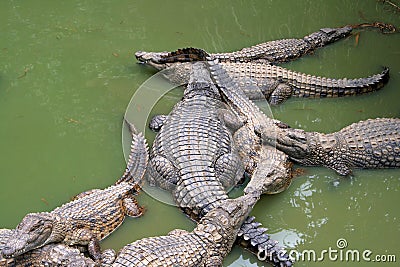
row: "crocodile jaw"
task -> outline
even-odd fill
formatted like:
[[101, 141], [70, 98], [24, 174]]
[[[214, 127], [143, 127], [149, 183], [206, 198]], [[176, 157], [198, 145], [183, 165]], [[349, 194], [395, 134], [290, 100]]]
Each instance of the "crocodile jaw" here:
[[152, 67], [158, 70], [162, 70], [168, 67], [168, 66], [169, 65], [160, 63], [159, 60], [164, 56], [168, 55], [168, 52], [153, 52], [137, 51], [136, 53], [135, 51], [135, 56], [139, 63], [147, 65]]
[[1, 253], [4, 258], [14, 258], [26, 252], [27, 251], [28, 235], [15, 232], [18, 236], [18, 238], [14, 238], [14, 236], [10, 238], [9, 239], [7, 243], [9, 243], [2, 249]]
[[32, 213], [26, 215], [21, 222], [17, 227], [14, 232], [12, 236], [8, 239], [7, 245], [2, 249], [1, 253], [4, 258], [13, 258], [17, 256], [21, 255], [28, 251], [41, 247], [46, 244], [51, 242], [50, 239], [53, 227], [53, 222], [51, 219], [50, 214], [46, 213]]
[[320, 29], [320, 32], [322, 32], [327, 35], [325, 40], [324, 40], [322, 45], [324, 45], [335, 42], [336, 41], [343, 38], [344, 37], [350, 35], [350, 34], [352, 31], [352, 27], [348, 26], [344, 26], [346, 27], [338, 28], [324, 28]]

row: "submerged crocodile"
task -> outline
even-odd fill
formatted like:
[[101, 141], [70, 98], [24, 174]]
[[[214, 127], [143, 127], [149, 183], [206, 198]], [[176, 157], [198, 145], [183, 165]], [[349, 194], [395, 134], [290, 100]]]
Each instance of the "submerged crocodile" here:
[[101, 260], [101, 253], [99, 245], [99, 241], [115, 230], [123, 221], [126, 215], [136, 217], [141, 215], [143, 210], [137, 203], [134, 194], [139, 188], [139, 184], [144, 174], [147, 162], [147, 146], [144, 137], [140, 134], [131, 133], [133, 138], [131, 148], [131, 153], [128, 161], [126, 170], [120, 179], [113, 185], [103, 190], [97, 189], [85, 192], [77, 196], [74, 200], [59, 207], [50, 212], [31, 213], [25, 216], [16, 228], [1, 251], [1, 255], [6, 258], [14, 258], [34, 249], [42, 247], [47, 244], [61, 242], [67, 245], [74, 245], [87, 246], [90, 256], [98, 262]]
[[[227, 115], [232, 114], [226, 110], [227, 106], [223, 103], [218, 90], [212, 82], [208, 69], [201, 62], [194, 65], [190, 81], [184, 93], [183, 100], [177, 104], [168, 116], [162, 118], [163, 125], [153, 144], [149, 164], [150, 183], [171, 191], [177, 205], [183, 209], [193, 218], [199, 219], [228, 198], [227, 189], [236, 184], [243, 174], [244, 170], [236, 150], [231, 133], [225, 124]], [[266, 229], [258, 228], [258, 224], [249, 219], [239, 232], [244, 240], [248, 240], [247, 247], [255, 251], [268, 249], [269, 260], [276, 266], [288, 266], [292, 264], [277, 245], [264, 233]]]
[[276, 147], [287, 154], [294, 161], [301, 164], [311, 166], [324, 166], [332, 169], [341, 175], [347, 175], [351, 173], [353, 168], [400, 168], [400, 119], [396, 118], [379, 118], [377, 119], [370, 119], [349, 125], [337, 132], [326, 134], [315, 132], [307, 132], [303, 130], [289, 128], [278, 131]]
[[[389, 81], [389, 69], [385, 67], [381, 73], [362, 78], [350, 79], [346, 78], [340, 79], [321, 77], [292, 71], [282, 67], [260, 62], [246, 62], [242, 63], [220, 62], [221, 66], [226, 70], [230, 77], [236, 80], [239, 86], [251, 100], [261, 100], [265, 99], [271, 104], [279, 104], [291, 97], [314, 98], [325, 98], [351, 96], [363, 94], [379, 90]], [[200, 49], [190, 48], [186, 48], [175, 51], [169, 54], [159, 53], [163, 56], [153, 52], [137, 52], [136, 56], [138, 60], [159, 70], [163, 70], [162, 74], [169, 80], [178, 85], [187, 84], [191, 72], [192, 62], [187, 62], [189, 57], [190, 61], [204, 61], [213, 56]]]

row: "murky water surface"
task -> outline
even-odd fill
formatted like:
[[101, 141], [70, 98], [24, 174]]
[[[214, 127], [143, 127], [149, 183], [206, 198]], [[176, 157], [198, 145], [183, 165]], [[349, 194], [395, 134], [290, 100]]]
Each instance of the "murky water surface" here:
[[[68, 201], [74, 195], [90, 188], [103, 188], [113, 183], [123, 171], [125, 165], [121, 142], [122, 117], [133, 94], [154, 72], [136, 64], [133, 54], [138, 50], [163, 51], [189, 46], [200, 47], [212, 52], [230, 51], [268, 40], [303, 36], [324, 27], [333, 27], [375, 20], [389, 22], [400, 26], [399, 15], [377, 1], [353, 0], [319, 1], [304, 0], [288, 1], [203, 1], [199, 3], [188, 1], [0, 1], [0, 149], [1, 153], [0, 168], [0, 227], [13, 228], [27, 212], [48, 211]], [[270, 235], [292, 251], [314, 250], [318, 259], [324, 250], [339, 250], [329, 259], [329, 253], [322, 254], [324, 266], [397, 266], [398, 263], [356, 262], [346, 262], [346, 253], [350, 250], [371, 251], [371, 261], [378, 255], [395, 255], [400, 262], [400, 212], [399, 208], [400, 170], [357, 170], [352, 177], [344, 178], [325, 168], [305, 168], [305, 174], [297, 178], [288, 190], [275, 196], [264, 196], [252, 213], [269, 229]], [[400, 35], [383, 35], [376, 31], [361, 31], [358, 37], [352, 36], [284, 66], [301, 72], [334, 77], [362, 77], [381, 71], [381, 66], [389, 66], [391, 73], [390, 83], [377, 93], [359, 97], [321, 100], [291, 99], [281, 106], [271, 108], [275, 117], [297, 127], [326, 132], [335, 131], [353, 122], [368, 118], [400, 116]], [[122, 227], [102, 243], [104, 247], [117, 249], [141, 237], [164, 234], [175, 228], [191, 229], [195, 226], [176, 208], [159, 202], [143, 193], [138, 199], [147, 209], [145, 216], [137, 219], [127, 219]], [[239, 248], [235, 248], [224, 262], [225, 266], [264, 266], [255, 257]], [[176, 90], [160, 101], [152, 113], [166, 113], [180, 99], [180, 91]], [[307, 260], [298, 262], [297, 266], [320, 266], [321, 262]], [[346, 239], [347, 247], [340, 250], [337, 245], [337, 239]], [[143, 99], [143, 107], [154, 104], [154, 98]], [[155, 136], [147, 131], [146, 136], [151, 140]], [[145, 118], [134, 118], [135, 122], [143, 122]]]

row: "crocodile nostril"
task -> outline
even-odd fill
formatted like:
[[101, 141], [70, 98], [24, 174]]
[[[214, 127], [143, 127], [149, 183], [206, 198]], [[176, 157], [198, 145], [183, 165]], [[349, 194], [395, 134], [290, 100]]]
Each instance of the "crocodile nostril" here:
[[13, 252], [14, 252], [12, 248], [8, 246], [5, 246], [0, 252], [0, 256], [1, 254], [4, 258], [8, 258], [12, 256]]

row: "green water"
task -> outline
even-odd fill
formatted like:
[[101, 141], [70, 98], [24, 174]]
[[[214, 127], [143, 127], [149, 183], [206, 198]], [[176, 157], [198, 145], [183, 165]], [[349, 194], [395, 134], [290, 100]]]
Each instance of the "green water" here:
[[[0, 1], [0, 148], [1, 153], [0, 168], [0, 227], [13, 228], [26, 213], [50, 210], [68, 201], [71, 196], [91, 188], [103, 188], [113, 183], [121, 174], [125, 165], [121, 142], [121, 121], [132, 95], [153, 72], [136, 64], [133, 55], [136, 50], [170, 50], [187, 46], [201, 47], [211, 52], [229, 51], [269, 40], [303, 36], [323, 27], [332, 27], [375, 20], [389, 22], [400, 26], [399, 14], [392, 11], [382, 4], [372, 0], [344, 0], [326, 1], [309, 0], [283, 1], [168, 1], [41, 1]], [[290, 249], [302, 250], [315, 250], [318, 255], [325, 249], [337, 249], [336, 241], [343, 237], [349, 243], [346, 249], [372, 250], [372, 258], [377, 254], [394, 254], [400, 262], [400, 212], [398, 208], [400, 185], [400, 170], [356, 170], [353, 177], [344, 178], [325, 168], [305, 168], [305, 174], [297, 178], [289, 189], [279, 195], [263, 197], [252, 213], [269, 229], [272, 236]], [[297, 127], [326, 132], [335, 131], [353, 122], [368, 118], [400, 116], [400, 35], [383, 35], [375, 31], [362, 31], [357, 39], [353, 36], [318, 51], [314, 54], [285, 65], [291, 69], [308, 73], [336, 77], [362, 77], [381, 71], [381, 66], [389, 66], [391, 73], [390, 83], [382, 90], [373, 94], [355, 98], [314, 100], [291, 99], [282, 105], [272, 109], [275, 117]], [[127, 219], [121, 228], [103, 242], [103, 247], [117, 249], [134, 240], [148, 236], [164, 234], [175, 228], [191, 229], [195, 226], [174, 207], [159, 202], [143, 193], [138, 199], [147, 209], [146, 215], [137, 219]], [[235, 248], [225, 261], [225, 266], [265, 266], [253, 256], [239, 248]], [[394, 263], [332, 261], [325, 255], [324, 266], [398, 266]], [[162, 99], [151, 113], [167, 112], [180, 97], [179, 90]], [[297, 266], [320, 266], [322, 262], [298, 262]], [[154, 103], [154, 99], [143, 99], [143, 105]], [[155, 136], [146, 131], [146, 135], [150, 140]]]

